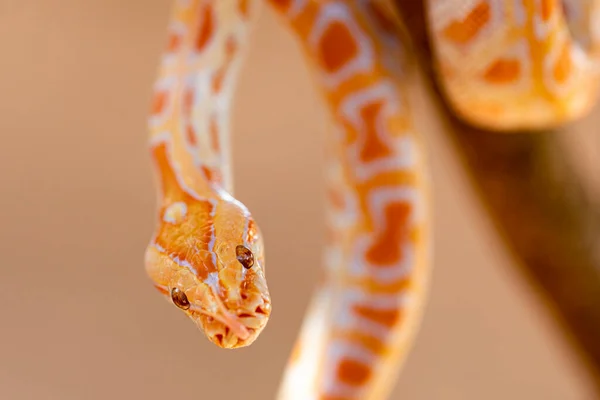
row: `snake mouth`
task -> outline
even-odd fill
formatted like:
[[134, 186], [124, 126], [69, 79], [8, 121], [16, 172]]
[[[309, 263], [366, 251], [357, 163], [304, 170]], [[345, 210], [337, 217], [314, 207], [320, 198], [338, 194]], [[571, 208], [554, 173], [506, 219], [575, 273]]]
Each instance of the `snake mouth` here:
[[230, 349], [242, 347], [249, 345], [248, 340], [252, 337], [256, 338], [255, 330], [251, 328], [247, 328], [248, 336], [244, 339], [242, 339], [231, 331], [229, 327], [225, 326], [222, 331], [211, 336], [208, 336], [210, 340], [217, 345], [222, 348]]
[[249, 346], [254, 342], [264, 327], [265, 323], [260, 324], [258, 328], [244, 325], [250, 322], [248, 317], [239, 318], [237, 322], [239, 325], [243, 327], [244, 336], [241, 336], [238, 331], [233, 330], [230, 325], [224, 323], [213, 318], [202, 314], [196, 321], [200, 329], [204, 332], [208, 339], [219, 347], [227, 349], [231, 349]]
[[266, 298], [262, 297], [260, 302], [254, 306], [252, 310], [239, 310], [235, 313], [225, 307], [222, 302], [217, 301], [217, 310], [214, 312], [208, 312], [204, 309], [192, 306], [188, 312], [197, 325], [205, 334], [210, 341], [222, 348], [236, 348], [248, 346], [254, 342], [267, 324], [270, 314], [271, 306], [270, 301]]

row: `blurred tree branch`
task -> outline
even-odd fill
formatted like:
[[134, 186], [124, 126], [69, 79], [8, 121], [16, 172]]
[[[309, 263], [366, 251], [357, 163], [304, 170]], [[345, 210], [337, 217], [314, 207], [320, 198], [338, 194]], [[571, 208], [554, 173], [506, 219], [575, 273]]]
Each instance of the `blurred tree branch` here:
[[567, 338], [590, 372], [596, 387], [600, 393], [600, 213], [569, 162], [558, 138], [558, 132], [522, 133], [511, 134], [490, 132], [469, 126], [457, 119], [444, 101], [434, 75], [431, 50], [428, 42], [423, 1], [409, 0], [395, 0], [412, 39], [412, 46], [428, 80], [429, 88], [447, 133], [452, 140], [475, 189], [507, 246], [517, 258], [521, 271], [543, 299]]

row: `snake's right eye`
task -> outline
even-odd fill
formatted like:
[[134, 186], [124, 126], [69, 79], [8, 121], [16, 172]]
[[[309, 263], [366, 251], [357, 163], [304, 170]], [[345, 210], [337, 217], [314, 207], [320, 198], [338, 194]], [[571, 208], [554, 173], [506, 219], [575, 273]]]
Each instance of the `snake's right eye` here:
[[190, 303], [185, 293], [178, 288], [173, 288], [171, 291], [171, 298], [174, 304], [181, 309], [186, 310], [190, 308]]
[[236, 256], [237, 260], [241, 263], [244, 268], [249, 269], [254, 265], [254, 255], [249, 249], [242, 245], [238, 245], [236, 248]]

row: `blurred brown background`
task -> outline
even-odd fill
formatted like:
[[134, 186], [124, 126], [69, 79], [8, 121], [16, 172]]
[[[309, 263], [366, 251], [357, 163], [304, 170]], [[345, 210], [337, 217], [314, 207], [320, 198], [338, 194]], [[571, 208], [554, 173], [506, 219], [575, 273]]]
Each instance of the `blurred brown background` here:
[[[0, 148], [0, 261], [0, 398], [4, 400], [41, 399], [272, 399], [320, 267], [323, 224], [321, 164], [325, 117], [295, 41], [264, 7], [239, 84], [234, 113], [234, 152], [237, 196], [251, 208], [266, 236], [269, 282], [274, 304], [272, 319], [259, 340], [250, 348], [226, 352], [208, 343], [192, 323], [159, 296], [146, 278], [141, 260], [154, 224], [154, 185], [146, 145], [146, 121], [150, 92], [163, 45], [170, 0], [146, 1], [0, 0], [0, 130], [3, 139]], [[435, 263], [431, 293], [420, 334], [392, 398], [401, 399], [592, 399], [592, 393], [580, 369], [529, 287], [523, 283], [483, 213], [423, 93], [416, 95], [435, 192]], [[597, 179], [599, 137], [600, 112], [573, 126], [566, 138], [590, 180]]]

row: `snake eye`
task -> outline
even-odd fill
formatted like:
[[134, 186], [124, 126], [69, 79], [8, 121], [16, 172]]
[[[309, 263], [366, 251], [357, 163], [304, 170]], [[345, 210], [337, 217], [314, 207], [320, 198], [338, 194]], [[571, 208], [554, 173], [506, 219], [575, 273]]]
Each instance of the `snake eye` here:
[[242, 245], [238, 245], [236, 248], [236, 254], [237, 260], [241, 263], [244, 268], [249, 269], [254, 265], [254, 255], [249, 249]]
[[190, 303], [185, 293], [179, 289], [174, 287], [171, 291], [171, 297], [174, 304], [181, 309], [186, 310], [190, 308]]

